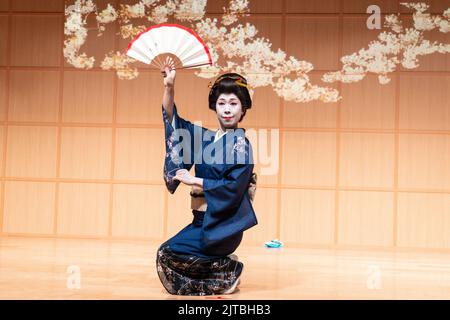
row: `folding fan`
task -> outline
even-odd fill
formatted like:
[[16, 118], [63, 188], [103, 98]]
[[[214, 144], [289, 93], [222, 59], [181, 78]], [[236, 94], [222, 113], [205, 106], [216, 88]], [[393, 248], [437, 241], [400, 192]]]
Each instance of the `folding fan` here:
[[152, 65], [161, 70], [163, 66], [164, 56], [170, 56], [174, 58], [175, 62], [175, 69], [186, 68], [193, 68], [205, 65], [212, 65], [211, 55], [208, 48], [199, 36], [195, 32], [188, 28], [177, 24], [159, 24], [149, 28], [138, 35], [128, 46], [126, 54], [135, 59], [146, 64]]

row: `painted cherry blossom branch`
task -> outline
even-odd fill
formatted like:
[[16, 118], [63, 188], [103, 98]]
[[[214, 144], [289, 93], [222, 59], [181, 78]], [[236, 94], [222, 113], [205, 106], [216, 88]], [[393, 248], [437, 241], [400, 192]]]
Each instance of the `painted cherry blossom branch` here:
[[390, 82], [388, 74], [394, 72], [400, 63], [405, 69], [413, 69], [419, 67], [418, 56], [427, 55], [434, 53], [450, 53], [450, 43], [432, 42], [424, 38], [424, 32], [436, 29], [443, 33], [448, 33], [450, 30], [450, 7], [444, 11], [442, 16], [426, 13], [429, 7], [426, 3], [400, 3], [406, 7], [415, 10], [412, 17], [414, 22], [413, 27], [405, 28], [399, 18], [399, 15], [392, 14], [385, 17], [384, 27], [391, 30], [381, 32], [378, 36], [378, 40], [371, 41], [367, 47], [341, 58], [343, 65], [342, 70], [335, 72], [329, 72], [323, 75], [322, 80], [326, 82], [333, 82], [340, 81], [346, 83], [356, 82], [360, 81], [369, 73], [373, 73], [378, 75], [379, 83], [386, 84]]
[[[159, 5], [159, 0], [142, 0], [133, 5], [123, 5], [117, 10], [109, 4], [100, 13], [92, 0], [76, 0], [74, 4], [66, 9], [66, 17], [65, 32], [68, 37], [65, 43], [64, 54], [68, 62], [78, 68], [89, 69], [93, 67], [95, 59], [79, 52], [87, 37], [86, 20], [89, 13], [95, 13], [100, 37], [104, 31], [106, 24], [118, 21], [120, 26], [120, 34], [125, 39], [131, 39], [144, 30], [146, 26], [134, 26], [130, 21], [137, 18], [144, 18], [153, 23], [164, 23], [172, 15], [179, 20], [188, 22], [208, 46], [212, 55], [213, 66], [203, 67], [195, 74], [200, 77], [212, 78], [223, 72], [238, 72], [246, 76], [251, 86], [250, 91], [253, 95], [253, 88], [264, 86], [272, 86], [277, 94], [287, 100], [301, 102], [320, 100], [327, 102], [333, 102], [340, 99], [338, 91], [332, 88], [322, 87], [312, 84], [307, 74], [314, 69], [310, 62], [298, 60], [290, 55], [288, 59], [286, 53], [279, 49], [275, 52], [271, 49], [272, 45], [269, 40], [261, 37], [255, 37], [258, 31], [254, 26], [248, 23], [236, 25], [239, 17], [248, 15], [248, 0], [231, 0], [220, 20], [204, 18], [206, 4], [206, 0], [167, 0], [164, 5]], [[129, 65], [136, 61], [120, 52], [109, 52], [101, 63], [101, 67], [106, 70], [116, 70], [119, 79], [132, 79], [138, 76], [138, 70]], [[224, 65], [219, 65], [219, 54], [227, 59]], [[242, 60], [239, 64], [231, 59]]]

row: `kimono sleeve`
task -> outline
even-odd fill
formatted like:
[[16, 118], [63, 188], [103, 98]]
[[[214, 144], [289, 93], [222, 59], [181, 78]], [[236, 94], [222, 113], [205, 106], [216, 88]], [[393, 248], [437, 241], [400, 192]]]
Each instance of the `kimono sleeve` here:
[[243, 196], [248, 189], [249, 182], [253, 172], [254, 164], [237, 164], [230, 168], [226, 177], [218, 180], [210, 179], [203, 179], [203, 191], [207, 200], [208, 208], [213, 208], [214, 213], [220, 214], [234, 209], [239, 206]]
[[165, 139], [165, 148], [166, 152], [164, 161], [163, 176], [168, 191], [173, 194], [176, 190], [181, 182], [178, 180], [173, 180], [177, 170], [182, 169], [190, 170], [194, 164], [194, 160], [196, 151], [195, 148], [196, 146], [194, 142], [197, 135], [202, 134], [203, 127], [195, 125], [179, 116], [177, 110], [176, 105], [174, 102], [173, 117], [171, 123], [169, 120], [163, 105], [162, 107], [162, 111], [164, 123]]
[[204, 218], [203, 227], [203, 242], [204, 248], [211, 248], [226, 239], [232, 237], [257, 224], [256, 217], [247, 193], [249, 184], [253, 173], [254, 163], [241, 163], [232, 165], [224, 172], [224, 176], [220, 179], [203, 179], [203, 190], [207, 203], [207, 211]]

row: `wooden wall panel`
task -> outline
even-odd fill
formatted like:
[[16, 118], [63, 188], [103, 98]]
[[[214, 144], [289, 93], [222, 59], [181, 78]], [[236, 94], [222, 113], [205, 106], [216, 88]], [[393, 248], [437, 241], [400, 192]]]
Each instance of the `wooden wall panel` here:
[[[334, 70], [338, 68], [338, 37], [339, 23], [337, 17], [316, 17], [294, 16], [288, 16], [286, 19], [286, 38], [291, 40], [286, 42], [286, 54], [295, 56], [300, 60], [305, 60], [311, 62], [314, 66], [315, 70]], [[314, 41], [321, 38], [321, 42]]]
[[340, 115], [340, 127], [345, 128], [384, 129], [394, 129], [395, 125], [395, 99], [392, 98], [395, 96], [395, 89], [397, 85], [397, 81], [395, 76], [390, 76], [391, 80], [388, 84], [384, 85], [379, 84], [377, 76], [368, 74], [363, 81], [355, 83], [345, 84], [342, 85], [342, 95]]
[[164, 133], [162, 129], [130, 128], [118, 128], [116, 132], [115, 167], [115, 171], [114, 175], [115, 179], [150, 181], [159, 183], [163, 183], [163, 168], [165, 152], [164, 139]]
[[[0, 140], [1, 138], [0, 145], [0, 154], [3, 155], [5, 154], [5, 137], [7, 129], [6, 130], [5, 126], [0, 126]], [[1, 157], [0, 162], [0, 168], [4, 168], [4, 162], [5, 162], [3, 157]], [[3, 179], [4, 175], [3, 170], [0, 175]]]
[[63, 235], [82, 236], [108, 236], [110, 192], [111, 185], [106, 184], [81, 183], [59, 183], [57, 234]]
[[7, 15], [0, 15], [0, 40], [1, 38], [0, 45], [0, 66], [5, 66], [8, 64], [7, 57], [7, 50], [9, 29], [8, 25], [9, 23], [9, 19]]
[[348, 245], [393, 246], [393, 194], [389, 192], [353, 191], [340, 191], [338, 243]]
[[430, 130], [450, 130], [450, 114], [449, 110], [450, 106], [449, 98], [450, 76], [428, 75], [401, 75], [400, 80], [399, 106], [400, 114], [399, 125], [401, 129]]
[[398, 245], [402, 247], [439, 248], [450, 248], [450, 234], [448, 231], [450, 227], [450, 194], [416, 193], [406, 193], [400, 192], [398, 206]]
[[49, 182], [10, 181], [5, 182], [4, 214], [3, 231], [5, 232], [35, 234], [53, 234], [55, 202], [55, 183]]
[[[59, 99], [60, 73], [57, 71], [38, 71], [14, 70], [11, 72], [10, 91], [10, 101], [8, 118], [9, 121], [44, 122], [57, 122], [59, 111]], [[47, 89], [52, 88], [52, 90]]]
[[343, 0], [343, 13], [361, 13], [365, 14], [367, 12], [367, 8], [371, 5], [376, 5], [380, 7], [381, 13], [397, 13], [398, 5], [398, 0], [360, 0], [356, 1], [352, 0]]
[[11, 66], [59, 66], [61, 61], [62, 56], [61, 52], [62, 48], [63, 24], [63, 16], [44, 16], [18, 15], [12, 17], [12, 29]]
[[8, 11], [9, 9], [9, 0], [0, 0], [0, 11]]
[[436, 135], [414, 134], [407, 135], [401, 134], [399, 142], [399, 168], [398, 179], [400, 188], [407, 188], [431, 190], [450, 190], [450, 135]]
[[286, 11], [289, 13], [315, 13], [313, 14], [322, 13], [339, 13], [339, 0], [334, 0], [312, 1], [304, 1], [290, 0], [286, 0]]
[[336, 165], [335, 163], [336, 153], [336, 144], [335, 133], [329, 133], [319, 132], [315, 133], [309, 132], [285, 132], [283, 136], [283, 143], [282, 160], [281, 165], [283, 169], [281, 179], [283, 184], [289, 185], [316, 186], [335, 186]]
[[109, 179], [111, 175], [111, 164], [112, 130], [108, 128], [70, 127], [63, 127], [61, 133], [61, 148], [60, 177], [64, 178], [87, 179]]
[[113, 113], [113, 73], [97, 72], [89, 72], [76, 71], [72, 72], [66, 72], [64, 76], [63, 112], [62, 115], [63, 122], [87, 123], [91, 122], [96, 123], [112, 123]]
[[314, 244], [330, 245], [334, 242], [335, 192], [326, 190], [288, 189], [283, 189], [281, 195], [281, 239], [289, 243]]
[[57, 142], [57, 127], [24, 126], [8, 126], [6, 166], [6, 177], [41, 178], [54, 178], [56, 174]]
[[15, 11], [38, 12], [64, 12], [64, 0], [38, 0], [40, 1], [32, 0], [13, 0], [12, 3], [12, 10]]
[[[155, 99], [155, 97], [163, 97], [163, 79], [161, 75], [155, 72], [150, 73], [146, 72], [142, 72], [138, 78], [133, 80], [118, 80], [117, 103], [117, 123], [124, 124], [144, 124], [161, 125], [163, 117], [162, 112], [162, 99]], [[178, 84], [178, 79], [176, 79], [176, 84]]]
[[113, 199], [112, 232], [113, 236], [134, 238], [132, 237], [144, 237], [160, 239], [164, 237], [164, 191], [163, 186], [149, 185], [114, 184]]
[[[337, 103], [325, 103], [321, 101], [314, 101], [302, 103], [299, 103], [291, 101], [283, 101], [283, 128], [336, 128], [337, 108]], [[336, 84], [325, 83], [321, 81], [321, 75], [313, 74], [309, 77], [313, 84], [334, 88], [337, 88]]]
[[8, 88], [8, 81], [7, 72], [4, 70], [0, 70], [0, 121], [2, 121], [6, 120], [6, 115], [8, 99], [7, 86]]
[[364, 187], [375, 187], [388, 189], [393, 187], [394, 173], [394, 134], [365, 133], [341, 133], [340, 160], [340, 186], [353, 187], [359, 188]]

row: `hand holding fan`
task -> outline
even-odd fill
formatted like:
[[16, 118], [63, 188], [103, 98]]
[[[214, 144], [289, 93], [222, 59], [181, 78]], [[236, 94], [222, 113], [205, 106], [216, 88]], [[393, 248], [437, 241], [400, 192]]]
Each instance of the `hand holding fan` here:
[[177, 24], [159, 24], [149, 28], [138, 35], [128, 46], [126, 54], [131, 57], [137, 60], [155, 67], [162, 70], [168, 57], [172, 58], [175, 69], [190, 68], [194, 68], [206, 65], [212, 65], [212, 59], [208, 48], [199, 36], [193, 30]]

